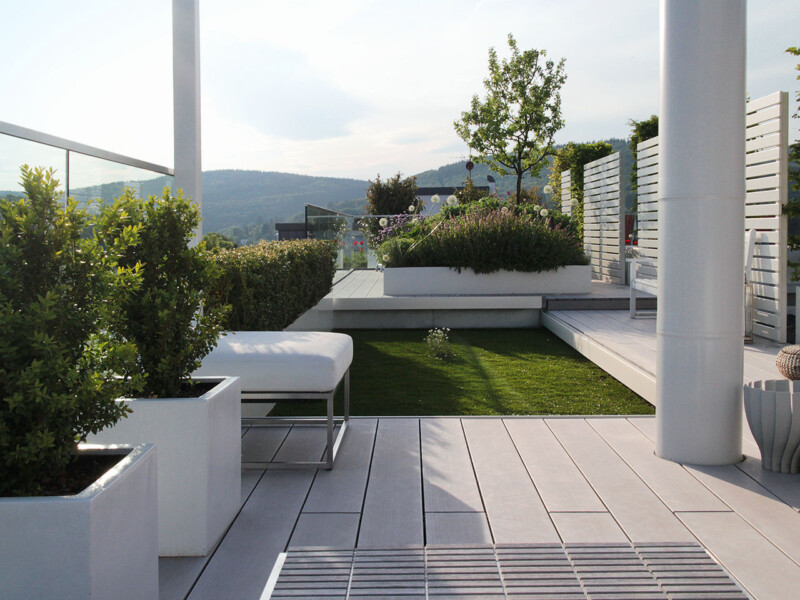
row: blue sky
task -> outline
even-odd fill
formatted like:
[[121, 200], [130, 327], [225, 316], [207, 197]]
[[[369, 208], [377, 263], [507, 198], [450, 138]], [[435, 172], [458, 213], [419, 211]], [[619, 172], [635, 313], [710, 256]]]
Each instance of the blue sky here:
[[[203, 169], [240, 168], [343, 177], [374, 178], [375, 174], [414, 173], [464, 158], [469, 152], [451, 125], [468, 106], [472, 94], [482, 93], [489, 46], [505, 55], [507, 33], [513, 33], [521, 48], [546, 49], [551, 59], [566, 58], [567, 81], [561, 93], [566, 126], [558, 135], [559, 143], [628, 136], [628, 118], [641, 119], [658, 112], [659, 8], [657, 0], [427, 0], [200, 0], [203, 126]], [[7, 0], [0, 4], [2, 40], [0, 119], [158, 164], [172, 166], [171, 5], [170, 0], [31, 0], [23, 4]], [[783, 52], [790, 45], [800, 46], [800, 7], [797, 0], [750, 0], [748, 8], [748, 93], [753, 99], [780, 89], [795, 93], [798, 89], [794, 68], [796, 59]]]

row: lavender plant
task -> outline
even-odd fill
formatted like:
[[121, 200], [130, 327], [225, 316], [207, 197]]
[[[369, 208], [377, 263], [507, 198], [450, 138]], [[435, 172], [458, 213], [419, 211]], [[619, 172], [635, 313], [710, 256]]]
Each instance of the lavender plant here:
[[445, 266], [457, 269], [470, 268], [479, 274], [503, 270], [513, 270], [527, 272], [538, 272], [557, 269], [562, 266], [573, 264], [587, 264], [587, 260], [577, 236], [574, 224], [568, 217], [536, 205], [506, 205], [493, 198], [485, 198], [469, 205], [460, 205], [443, 209], [442, 214], [428, 220], [424, 226], [412, 231], [403, 227], [379, 246], [378, 253], [387, 267]]

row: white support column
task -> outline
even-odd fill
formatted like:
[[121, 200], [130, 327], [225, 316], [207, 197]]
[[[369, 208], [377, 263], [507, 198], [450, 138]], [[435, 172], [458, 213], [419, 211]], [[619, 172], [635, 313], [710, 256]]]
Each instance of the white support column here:
[[[183, 190], [185, 195], [192, 198], [202, 212], [201, 119], [199, 38], [199, 0], [172, 0], [173, 14], [173, 81], [174, 115], [174, 188]], [[202, 223], [198, 229], [195, 240], [202, 238]]]
[[743, 255], [744, 251], [746, 0], [661, 0], [661, 77], [658, 306], [657, 413], [657, 455], [675, 461], [708, 465], [736, 463], [742, 459], [743, 309]]

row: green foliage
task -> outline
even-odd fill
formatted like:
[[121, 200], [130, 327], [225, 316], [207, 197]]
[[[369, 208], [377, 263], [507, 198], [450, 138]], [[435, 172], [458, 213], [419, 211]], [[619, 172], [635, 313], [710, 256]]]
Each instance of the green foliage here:
[[632, 188], [634, 192], [638, 189], [637, 177], [637, 170], [638, 166], [637, 159], [638, 154], [637, 149], [638, 144], [658, 136], [659, 132], [659, 119], [657, 115], [652, 115], [647, 119], [640, 121], [632, 119], [627, 123], [631, 126], [631, 134], [629, 146], [632, 155], [631, 182]]
[[488, 94], [483, 101], [473, 95], [470, 111], [462, 112], [461, 120], [454, 123], [455, 131], [477, 154], [476, 161], [485, 163], [502, 176], [513, 172], [517, 177], [516, 194], [521, 195], [523, 175], [530, 172], [535, 178], [546, 164], [547, 157], [553, 153], [555, 133], [564, 126], [561, 111], [560, 89], [566, 80], [563, 58], [557, 65], [552, 61], [545, 61], [546, 50], [528, 50], [521, 53], [513, 36], [509, 33], [508, 40], [512, 58], [499, 61], [495, 49], [489, 49], [489, 77], [483, 81]]
[[213, 256], [221, 274], [211, 289], [209, 307], [231, 305], [232, 309], [224, 324], [227, 330], [283, 330], [330, 291], [335, 270], [337, 244], [336, 240], [292, 240], [284, 241], [262, 242], [256, 245], [221, 251]]
[[[790, 188], [793, 192], [800, 193], [800, 142], [795, 142], [789, 146], [789, 182]], [[800, 217], [800, 199], [796, 196], [785, 203], [783, 211], [791, 218], [795, 218]], [[789, 261], [788, 264], [791, 270], [791, 276], [794, 281], [800, 279], [800, 261]], [[790, 250], [800, 250], [800, 234], [789, 235], [788, 246]], [[800, 47], [789, 47], [786, 52], [795, 56], [800, 56]], [[795, 97], [800, 107], [800, 90]], [[800, 112], [796, 112], [791, 117], [796, 118], [800, 117]], [[800, 71], [800, 62], [795, 67], [796, 71]], [[800, 80], [800, 74], [798, 74], [796, 79]]]
[[[367, 213], [373, 215], [393, 215], [418, 211], [421, 205], [417, 195], [417, 186], [415, 177], [402, 178], [402, 174], [398, 172], [395, 176], [382, 182], [379, 173], [375, 181], [371, 181], [367, 193]], [[414, 211], [410, 209], [413, 205]]]
[[232, 249], [238, 246], [231, 238], [216, 232], [204, 234], [203, 239], [206, 249], [211, 250]]
[[79, 441], [113, 423], [125, 414], [125, 409], [114, 400], [128, 388], [128, 382], [113, 375], [125, 372], [132, 348], [108, 338], [106, 326], [114, 308], [113, 298], [123, 289], [137, 286], [134, 269], [117, 269], [114, 251], [135, 240], [136, 231], [130, 228], [122, 231], [118, 243], [106, 252], [98, 239], [88, 232], [93, 219], [71, 199], [64, 208], [52, 170], [31, 169], [23, 165], [21, 178], [26, 197], [16, 202], [0, 200], [0, 399], [0, 496], [36, 495], [65, 481]]
[[147, 397], [179, 397], [182, 384], [186, 383], [203, 358], [216, 345], [226, 311], [224, 306], [207, 306], [207, 294], [217, 277], [216, 265], [203, 245], [189, 247], [200, 220], [198, 208], [180, 193], [174, 195], [166, 188], [161, 197], [151, 196], [145, 201], [136, 198], [131, 190], [127, 190], [112, 204], [102, 209], [98, 228], [101, 236], [108, 242], [115, 240], [124, 227], [138, 227], [138, 242], [127, 248], [120, 258], [120, 264], [126, 268], [140, 267], [142, 284], [123, 299], [110, 330], [122, 339], [134, 342], [138, 350], [137, 370], [145, 381], [144, 392]]
[[495, 197], [486, 197], [476, 203], [444, 207], [440, 213], [431, 218], [407, 223], [379, 246], [377, 253], [386, 267], [446, 266], [457, 269], [470, 268], [479, 274], [503, 270], [534, 272], [553, 270], [569, 264], [586, 264], [587, 260], [575, 232], [576, 225], [570, 217], [526, 203], [504, 205]]
[[476, 188], [471, 178], [465, 181], [463, 186], [459, 189], [455, 190], [453, 195], [455, 195], [461, 205], [472, 203], [480, 200], [484, 197], [485, 193]]
[[570, 142], [558, 150], [555, 155], [551, 172], [550, 184], [553, 190], [553, 195], [557, 200], [557, 205], [561, 206], [561, 172], [570, 170], [571, 180], [571, 187], [570, 192], [572, 199], [578, 201], [573, 207], [573, 214], [578, 224], [578, 237], [583, 240], [583, 208], [584, 186], [584, 165], [613, 154], [613, 146], [607, 142], [581, 143]]

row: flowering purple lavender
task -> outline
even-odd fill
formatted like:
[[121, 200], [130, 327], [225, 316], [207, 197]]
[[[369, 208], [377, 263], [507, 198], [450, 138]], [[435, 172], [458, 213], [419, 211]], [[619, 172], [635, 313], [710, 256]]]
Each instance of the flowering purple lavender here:
[[390, 238], [401, 234], [412, 227], [424, 227], [424, 223], [427, 217], [424, 215], [414, 215], [406, 213], [402, 213], [394, 216], [388, 217], [387, 225], [379, 230], [374, 239], [374, 244], [379, 244]]

